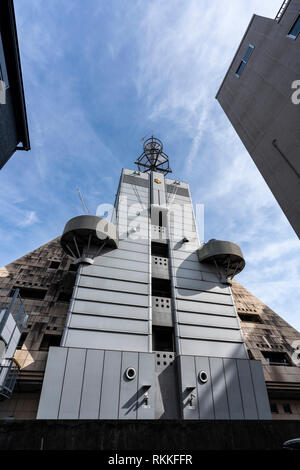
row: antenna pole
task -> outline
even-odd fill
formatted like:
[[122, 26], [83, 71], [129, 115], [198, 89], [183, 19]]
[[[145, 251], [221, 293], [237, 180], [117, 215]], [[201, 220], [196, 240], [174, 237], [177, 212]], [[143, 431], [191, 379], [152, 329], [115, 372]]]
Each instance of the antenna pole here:
[[82, 196], [79, 188], [78, 187], [77, 191], [83, 207], [84, 212], [87, 214], [89, 214], [89, 212], [88, 208], [85, 203], [85, 202]]

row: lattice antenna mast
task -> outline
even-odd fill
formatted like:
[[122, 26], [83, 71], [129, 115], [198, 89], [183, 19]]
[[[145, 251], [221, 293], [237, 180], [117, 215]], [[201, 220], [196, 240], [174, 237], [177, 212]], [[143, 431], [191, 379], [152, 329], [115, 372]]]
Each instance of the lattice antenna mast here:
[[143, 147], [144, 151], [136, 161], [135, 163], [138, 167], [139, 171], [144, 172], [152, 172], [150, 171], [160, 172], [165, 175], [172, 172], [172, 171], [169, 165], [169, 158], [163, 151], [163, 145], [161, 141], [153, 136], [145, 141], [144, 142]]

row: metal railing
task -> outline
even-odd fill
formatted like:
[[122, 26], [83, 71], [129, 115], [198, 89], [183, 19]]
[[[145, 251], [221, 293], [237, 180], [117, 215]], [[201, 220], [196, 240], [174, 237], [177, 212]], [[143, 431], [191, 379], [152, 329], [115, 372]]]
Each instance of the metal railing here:
[[25, 312], [25, 306], [21, 298], [19, 293], [19, 289], [14, 289], [13, 293], [10, 288], [0, 289], [0, 334], [10, 314], [12, 315], [20, 332], [23, 329], [27, 319], [27, 316]]
[[19, 367], [14, 360], [13, 358], [4, 360], [4, 364], [0, 365], [0, 381], [3, 377], [3, 381], [0, 387], [0, 398], [10, 398], [14, 389], [15, 385], [19, 372]]
[[284, 0], [275, 18], [275, 19], [278, 23], [281, 19], [285, 11], [289, 4], [290, 4], [291, 0]]
[[[3, 357], [0, 357], [0, 399], [9, 398], [13, 391], [18, 375], [20, 368], [17, 361], [12, 357], [5, 357], [5, 354], [14, 355], [15, 345], [10, 341], [18, 341], [27, 320], [27, 316], [25, 312], [25, 306], [19, 294], [19, 289], [0, 289], [0, 337], [2, 344], [5, 343]], [[10, 347], [11, 343], [13, 346], [12, 350]]]

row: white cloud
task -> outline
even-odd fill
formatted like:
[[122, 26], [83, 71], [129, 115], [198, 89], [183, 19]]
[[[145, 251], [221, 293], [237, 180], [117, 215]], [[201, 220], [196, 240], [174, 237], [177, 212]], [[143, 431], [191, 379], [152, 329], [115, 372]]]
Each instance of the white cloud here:
[[39, 220], [35, 212], [36, 211], [28, 211], [30, 212], [26, 212], [25, 215], [24, 219], [19, 222], [18, 225], [20, 227], [27, 227], [38, 222]]
[[[197, 0], [179, 1], [173, 2], [152, 1], [144, 8], [142, 21], [138, 32], [139, 60], [139, 72], [135, 79], [138, 92], [146, 101], [148, 116], [159, 129], [162, 123], [169, 122], [174, 131], [173, 138], [180, 145], [180, 140], [190, 136], [190, 145], [185, 148], [186, 154], [176, 156], [185, 164], [184, 179], [190, 182], [194, 203], [205, 203], [205, 220], [206, 238], [227, 238], [241, 244], [248, 265], [239, 280], [265, 302], [269, 302], [273, 309], [298, 326], [300, 322], [295, 320], [298, 312], [300, 275], [298, 264], [300, 244], [263, 179], [235, 133], [219, 105], [214, 98], [253, 13], [274, 18], [281, 4], [270, 0], [262, 2], [255, 0], [243, 3], [239, 0], [206, 2]], [[182, 173], [182, 167], [176, 166]]]
[[[22, 158], [14, 156], [1, 172], [5, 176], [0, 185], [3, 256], [18, 257], [62, 232], [65, 221], [82, 210], [75, 188], [80, 187], [89, 208], [96, 208], [99, 203], [112, 202], [122, 165], [132, 167], [136, 148], [131, 142], [151, 131], [159, 132], [178, 178], [190, 181], [194, 202], [205, 203], [206, 238], [226, 238], [241, 244], [248, 266], [238, 279], [250, 290], [291, 322], [295, 322], [298, 312], [300, 275], [297, 263], [297, 239], [265, 183], [214, 97], [231, 61], [253, 13], [274, 17], [282, 2], [271, 0], [168, 0], [144, 0], [100, 2], [86, 0], [84, 10], [74, 1], [19, 0], [15, 2], [32, 147], [32, 151]], [[27, 227], [28, 241], [23, 235], [22, 226]], [[36, 223], [36, 211], [41, 223]]]

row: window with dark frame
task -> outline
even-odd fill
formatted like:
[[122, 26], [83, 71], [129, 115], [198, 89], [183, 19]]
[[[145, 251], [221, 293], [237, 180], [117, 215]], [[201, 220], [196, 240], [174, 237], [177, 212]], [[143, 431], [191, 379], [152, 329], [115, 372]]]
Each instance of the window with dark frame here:
[[166, 351], [170, 352], [174, 351], [174, 339], [173, 328], [169, 327], [152, 326], [152, 338], [153, 346], [152, 344], [153, 351]]
[[41, 344], [39, 349], [42, 351], [48, 351], [51, 346], [60, 346], [61, 338], [61, 336], [59, 335], [44, 334], [43, 337]]
[[71, 264], [70, 265], [68, 270], [71, 272], [77, 272], [78, 268], [78, 265], [73, 263]]
[[25, 342], [27, 337], [27, 333], [22, 333], [20, 337], [19, 341], [16, 348], [18, 350], [22, 349], [22, 345], [23, 346]]
[[289, 357], [285, 353], [281, 352], [265, 351], [261, 351], [261, 352], [265, 359], [269, 366], [270, 365], [288, 366], [292, 365], [291, 364]]
[[153, 278], [152, 279], [152, 296], [161, 297], [166, 297], [171, 298], [171, 282], [169, 279]]
[[271, 413], [275, 413], [278, 414], [279, 412], [278, 407], [276, 403], [270, 403], [270, 405]]
[[0, 34], [0, 80], [4, 82], [5, 84], [5, 88], [8, 88], [9, 86], [7, 71], [6, 66], [5, 58], [2, 40], [1, 35], [1, 31]]
[[72, 296], [72, 292], [60, 292], [57, 298], [57, 301], [60, 302], [70, 302]]
[[16, 286], [11, 289], [9, 296], [11, 297], [14, 295], [15, 289], [19, 288], [19, 294], [22, 299], [40, 300], [44, 300], [45, 297], [47, 293], [47, 290], [45, 289], [34, 288], [28, 287], [20, 287]]
[[285, 403], [284, 405], [283, 403], [283, 409], [285, 413], [292, 414], [292, 410], [290, 405], [289, 403]]
[[60, 265], [60, 261], [51, 261], [48, 267], [51, 269], [58, 269]]
[[162, 211], [159, 211], [159, 227], [162, 227]]
[[288, 34], [288, 38], [289, 37], [293, 39], [296, 39], [298, 36], [300, 32], [300, 15], [298, 15], [298, 17], [294, 23], [291, 29]]
[[241, 75], [252, 54], [254, 50], [255, 46], [250, 44], [235, 74], [237, 78], [240, 78]]
[[163, 243], [155, 242], [151, 242], [151, 252], [152, 256], [156, 256], [168, 258], [169, 257], [168, 246], [167, 244]]
[[244, 322], [258, 323], [262, 324], [263, 322], [260, 316], [256, 314], [246, 314], [238, 312], [238, 315], [240, 319]]

